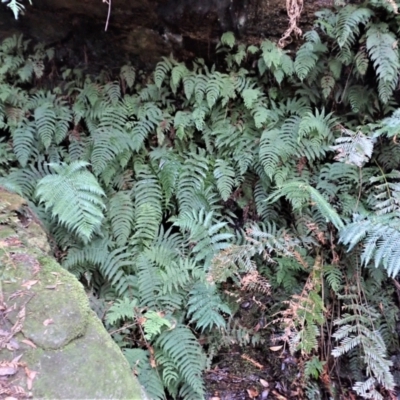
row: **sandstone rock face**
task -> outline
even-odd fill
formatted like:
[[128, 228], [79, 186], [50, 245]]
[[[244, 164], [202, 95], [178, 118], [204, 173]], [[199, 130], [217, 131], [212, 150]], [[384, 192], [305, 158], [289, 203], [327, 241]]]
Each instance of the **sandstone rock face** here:
[[[96, 0], [33, 0], [33, 5], [29, 5], [27, 0], [21, 0], [26, 6], [26, 12], [17, 22], [5, 4], [0, 4], [0, 40], [15, 33], [24, 33], [25, 36], [54, 47], [64, 63], [67, 58], [70, 66], [82, 66], [95, 63], [99, 67], [114, 69], [129, 61], [136, 65], [152, 68], [161, 57], [173, 53], [179, 58], [206, 57], [224, 31], [232, 31], [247, 44], [267, 38], [278, 40], [289, 26], [285, 0], [112, 0], [107, 32], [104, 31], [109, 10], [108, 1]], [[334, 0], [303, 0], [303, 9], [299, 23], [301, 28], [305, 30], [311, 27], [316, 9], [332, 6]]]
[[34, 399], [146, 399], [146, 396], [130, 369], [118, 346], [113, 342], [97, 317], [90, 309], [88, 300], [82, 286], [73, 275], [60, 267], [49, 255], [49, 247], [46, 236], [39, 223], [19, 196], [8, 193], [0, 189], [0, 393], [0, 397], [5, 396], [23, 397], [30, 394]]

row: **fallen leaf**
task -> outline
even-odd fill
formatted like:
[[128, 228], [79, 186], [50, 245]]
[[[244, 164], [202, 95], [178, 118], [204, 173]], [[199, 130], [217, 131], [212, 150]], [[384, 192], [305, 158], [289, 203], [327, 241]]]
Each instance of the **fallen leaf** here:
[[284, 347], [281, 345], [279, 346], [273, 346], [269, 348], [271, 351], [278, 351], [282, 349]]
[[9, 341], [9, 343], [7, 343], [6, 348], [11, 351], [17, 350], [19, 349], [19, 345], [17, 341], [13, 338], [12, 337]]
[[261, 394], [261, 400], [265, 400], [268, 399], [269, 395], [269, 389], [265, 389]]
[[253, 364], [253, 365], [261, 370], [264, 368], [263, 365], [258, 362], [247, 355], [242, 353], [241, 358], [248, 361]]
[[0, 365], [0, 376], [10, 375], [14, 375], [18, 370], [18, 367], [10, 364], [8, 365]]
[[53, 319], [46, 319], [43, 323], [44, 326], [47, 326], [54, 323]]
[[248, 391], [247, 392], [249, 396], [251, 399], [256, 398], [259, 394], [258, 390], [254, 388], [250, 388], [246, 390]]
[[37, 347], [33, 342], [28, 339], [24, 339], [20, 341], [32, 347], [33, 348], [37, 348]]
[[266, 388], [269, 387], [269, 383], [263, 379], [261, 377], [260, 379], [260, 384], [264, 387]]
[[28, 390], [31, 390], [33, 385], [33, 381], [35, 378], [37, 374], [37, 371], [35, 371], [29, 370], [26, 366], [25, 368], [25, 372], [27, 376], [27, 386]]
[[37, 280], [30, 280], [26, 282], [21, 285], [22, 286], [27, 288], [28, 289], [29, 289], [39, 281]]
[[20, 356], [15, 357], [12, 361], [12, 363], [18, 363], [21, 358], [23, 354], [18, 355]]
[[275, 398], [278, 400], [287, 400], [287, 397], [281, 395], [276, 391], [275, 390], [271, 392], [277, 397]]

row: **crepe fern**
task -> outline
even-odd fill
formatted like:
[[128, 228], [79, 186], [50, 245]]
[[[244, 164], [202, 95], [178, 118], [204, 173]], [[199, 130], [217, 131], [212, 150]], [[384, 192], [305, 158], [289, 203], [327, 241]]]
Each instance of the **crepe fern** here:
[[[232, 33], [226, 33], [218, 47], [220, 56], [216, 65], [199, 59], [190, 64], [168, 57], [159, 62], [152, 76], [137, 81], [133, 64], [124, 66], [117, 77], [93, 76], [65, 70], [63, 86], [46, 85], [52, 51], [41, 46], [34, 48], [20, 36], [7, 39], [0, 45], [0, 129], [5, 139], [0, 142], [0, 184], [27, 197], [56, 243], [63, 266], [79, 277], [104, 304], [113, 303], [104, 322], [128, 358], [133, 369], [152, 398], [203, 398], [205, 393], [202, 372], [217, 350], [232, 343], [248, 347], [273, 339], [290, 348], [299, 370], [296, 389], [315, 394], [316, 380], [323, 380], [326, 389], [332, 359], [332, 336], [338, 339], [333, 353], [337, 364], [348, 362], [357, 393], [365, 398], [392, 388], [385, 351], [395, 347], [394, 328], [398, 309], [386, 273], [395, 278], [398, 272], [399, 155], [397, 137], [400, 126], [395, 93], [399, 71], [397, 20], [393, 10], [374, 1], [318, 11], [315, 27], [304, 35], [304, 41], [290, 50], [280, 48], [269, 39], [250, 45], [236, 41]], [[257, 319], [251, 327], [238, 320], [239, 304], [246, 295], [255, 304]], [[378, 312], [385, 307], [385, 318]], [[343, 317], [341, 307], [349, 314]]]
[[38, 182], [36, 194], [42, 204], [44, 203], [46, 210], [50, 210], [54, 218], [57, 218], [60, 223], [64, 225], [72, 232], [85, 242], [88, 242], [101, 225], [104, 216], [103, 211], [105, 207], [103, 197], [105, 194], [95, 178], [86, 168], [88, 164], [82, 161], [73, 163], [69, 165], [50, 165], [55, 173], [46, 176]]

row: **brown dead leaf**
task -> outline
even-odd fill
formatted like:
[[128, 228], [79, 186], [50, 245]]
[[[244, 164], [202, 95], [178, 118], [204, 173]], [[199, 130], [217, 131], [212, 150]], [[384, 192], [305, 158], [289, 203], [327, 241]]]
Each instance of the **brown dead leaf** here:
[[33, 385], [33, 381], [35, 378], [37, 374], [37, 371], [35, 371], [29, 370], [26, 366], [25, 368], [25, 372], [27, 376], [27, 386], [28, 390], [31, 390]]
[[250, 388], [246, 390], [248, 391], [247, 392], [250, 398], [252, 399], [256, 398], [259, 394], [258, 390], [255, 388]]
[[37, 347], [33, 342], [28, 339], [24, 339], [20, 341], [32, 347], [33, 348], [37, 348]]
[[261, 377], [260, 379], [260, 383], [263, 387], [267, 388], [269, 387], [269, 383], [263, 379]]
[[264, 368], [263, 365], [258, 362], [249, 356], [245, 354], [243, 354], [242, 353], [241, 358], [248, 361], [253, 364], [253, 365], [261, 370]]
[[275, 395], [275, 396], [277, 400], [287, 400], [287, 397], [284, 396], [280, 394], [275, 390], [271, 392]]
[[19, 349], [19, 345], [17, 341], [13, 338], [12, 337], [6, 345], [6, 348], [11, 351], [17, 350]]
[[13, 375], [18, 371], [18, 366], [13, 364], [14, 363], [9, 363], [7, 364], [1, 364], [0, 367], [0, 376]]
[[284, 347], [281, 345], [279, 346], [273, 346], [269, 348], [271, 351], [278, 351], [282, 349]]
[[37, 283], [40, 281], [37, 280], [30, 280], [26, 282], [21, 285], [22, 286], [27, 288], [28, 290]]
[[53, 319], [49, 318], [51, 319], [46, 319], [43, 323], [44, 326], [47, 326], [54, 323]]

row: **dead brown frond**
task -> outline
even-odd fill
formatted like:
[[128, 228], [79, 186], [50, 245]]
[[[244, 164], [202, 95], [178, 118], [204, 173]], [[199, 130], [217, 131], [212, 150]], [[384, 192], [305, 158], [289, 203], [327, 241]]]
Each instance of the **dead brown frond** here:
[[274, 342], [282, 341], [288, 345], [292, 354], [299, 350], [304, 354], [307, 354], [317, 347], [317, 337], [319, 334], [317, 326], [323, 322], [324, 318], [323, 314], [324, 308], [323, 301], [321, 297], [322, 275], [322, 259], [319, 255], [315, 261], [314, 265], [301, 293], [293, 295], [289, 301], [282, 302], [288, 307], [285, 310], [279, 313], [280, 317], [273, 321], [273, 323], [279, 323], [283, 329], [283, 333], [274, 338]]
[[241, 281], [242, 289], [247, 291], [258, 292], [265, 294], [270, 294], [271, 287], [267, 279], [260, 275], [257, 270], [254, 270], [241, 277]]

